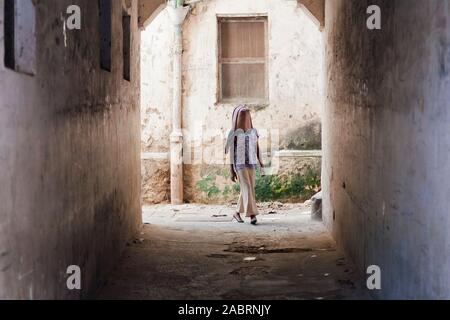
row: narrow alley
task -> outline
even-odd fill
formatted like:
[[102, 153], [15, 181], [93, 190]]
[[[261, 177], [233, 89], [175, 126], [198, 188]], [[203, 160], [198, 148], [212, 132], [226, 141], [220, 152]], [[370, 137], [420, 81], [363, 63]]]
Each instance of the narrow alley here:
[[143, 219], [145, 224], [139, 236], [129, 242], [123, 256], [99, 293], [96, 299], [207, 300], [262, 300], [309, 299], [314, 300], [329, 299], [368, 299], [367, 291], [363, 287], [365, 281], [357, 276], [352, 265], [336, 247], [334, 242], [321, 222], [311, 221], [311, 208], [305, 205], [278, 205], [275, 210], [266, 208], [259, 226], [231, 222], [234, 208], [225, 206], [191, 205], [177, 206], [161, 205], [144, 208]]
[[[383, 300], [450, 299], [450, 0], [0, 0], [0, 300], [178, 299]], [[311, 205], [320, 201], [320, 220], [311, 220]], [[232, 221], [246, 215], [245, 224]]]

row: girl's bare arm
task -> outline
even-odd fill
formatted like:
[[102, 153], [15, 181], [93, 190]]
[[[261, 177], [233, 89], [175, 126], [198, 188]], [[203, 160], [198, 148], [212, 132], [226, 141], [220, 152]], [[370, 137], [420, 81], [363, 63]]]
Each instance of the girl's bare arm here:
[[234, 172], [234, 167], [232, 163], [230, 166], [230, 170], [231, 178], [232, 182], [237, 182], [237, 175], [235, 171]]
[[264, 164], [263, 164], [261, 155], [260, 150], [259, 142], [257, 142], [257, 155], [259, 163], [262, 169], [263, 167], [264, 169]]

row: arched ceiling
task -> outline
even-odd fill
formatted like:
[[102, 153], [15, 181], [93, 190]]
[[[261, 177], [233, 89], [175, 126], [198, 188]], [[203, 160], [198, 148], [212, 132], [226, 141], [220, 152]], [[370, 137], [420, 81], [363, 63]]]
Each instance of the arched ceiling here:
[[325, 24], [325, 0], [298, 0], [298, 2], [301, 7], [310, 17], [319, 27], [322, 30]]
[[144, 28], [165, 8], [166, 4], [166, 0], [139, 0], [139, 24], [140, 28]]
[[[167, 1], [165, 0], [139, 0], [139, 26], [143, 29], [147, 25], [166, 7]], [[325, 0], [297, 0], [300, 6], [321, 29], [324, 27], [325, 17]], [[185, 3], [190, 4], [197, 2], [199, 0], [186, 0]]]

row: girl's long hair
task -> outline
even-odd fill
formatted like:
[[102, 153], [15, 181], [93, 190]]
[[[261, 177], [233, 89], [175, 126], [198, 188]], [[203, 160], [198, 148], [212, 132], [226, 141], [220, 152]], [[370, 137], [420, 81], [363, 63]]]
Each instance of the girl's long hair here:
[[[228, 154], [229, 151], [232, 147], [232, 143], [235, 143], [233, 138], [233, 142], [230, 139], [230, 137], [233, 137], [237, 127], [237, 123], [239, 116], [241, 112], [248, 112], [248, 116], [250, 117], [250, 124], [252, 129], [254, 128], [253, 125], [251, 115], [248, 109], [243, 106], [240, 105], [235, 108], [232, 115], [232, 128], [230, 132], [230, 134], [225, 147], [225, 154]], [[232, 157], [232, 154], [229, 156]]]
[[250, 110], [241, 105], [239, 105], [234, 109], [232, 117], [232, 129], [234, 132], [237, 128], [237, 124], [239, 117], [239, 116], [241, 113], [242, 112], [246, 112], [250, 113], [248, 115], [250, 118], [251, 128], [254, 129], [252, 119], [250, 112], [249, 112]]

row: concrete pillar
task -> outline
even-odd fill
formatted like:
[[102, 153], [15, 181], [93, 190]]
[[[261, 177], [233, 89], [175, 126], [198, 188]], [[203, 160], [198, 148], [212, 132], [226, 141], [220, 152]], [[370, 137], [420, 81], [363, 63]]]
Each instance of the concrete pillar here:
[[176, 0], [178, 1], [172, 1], [168, 7], [168, 11], [175, 28], [175, 40], [173, 56], [173, 96], [172, 119], [172, 132], [170, 137], [171, 147], [171, 152], [170, 156], [171, 164], [171, 203], [174, 205], [183, 204], [183, 144], [182, 121], [182, 54], [183, 50], [182, 37], [182, 25], [186, 17], [189, 10], [189, 6], [183, 6], [182, 1]]

